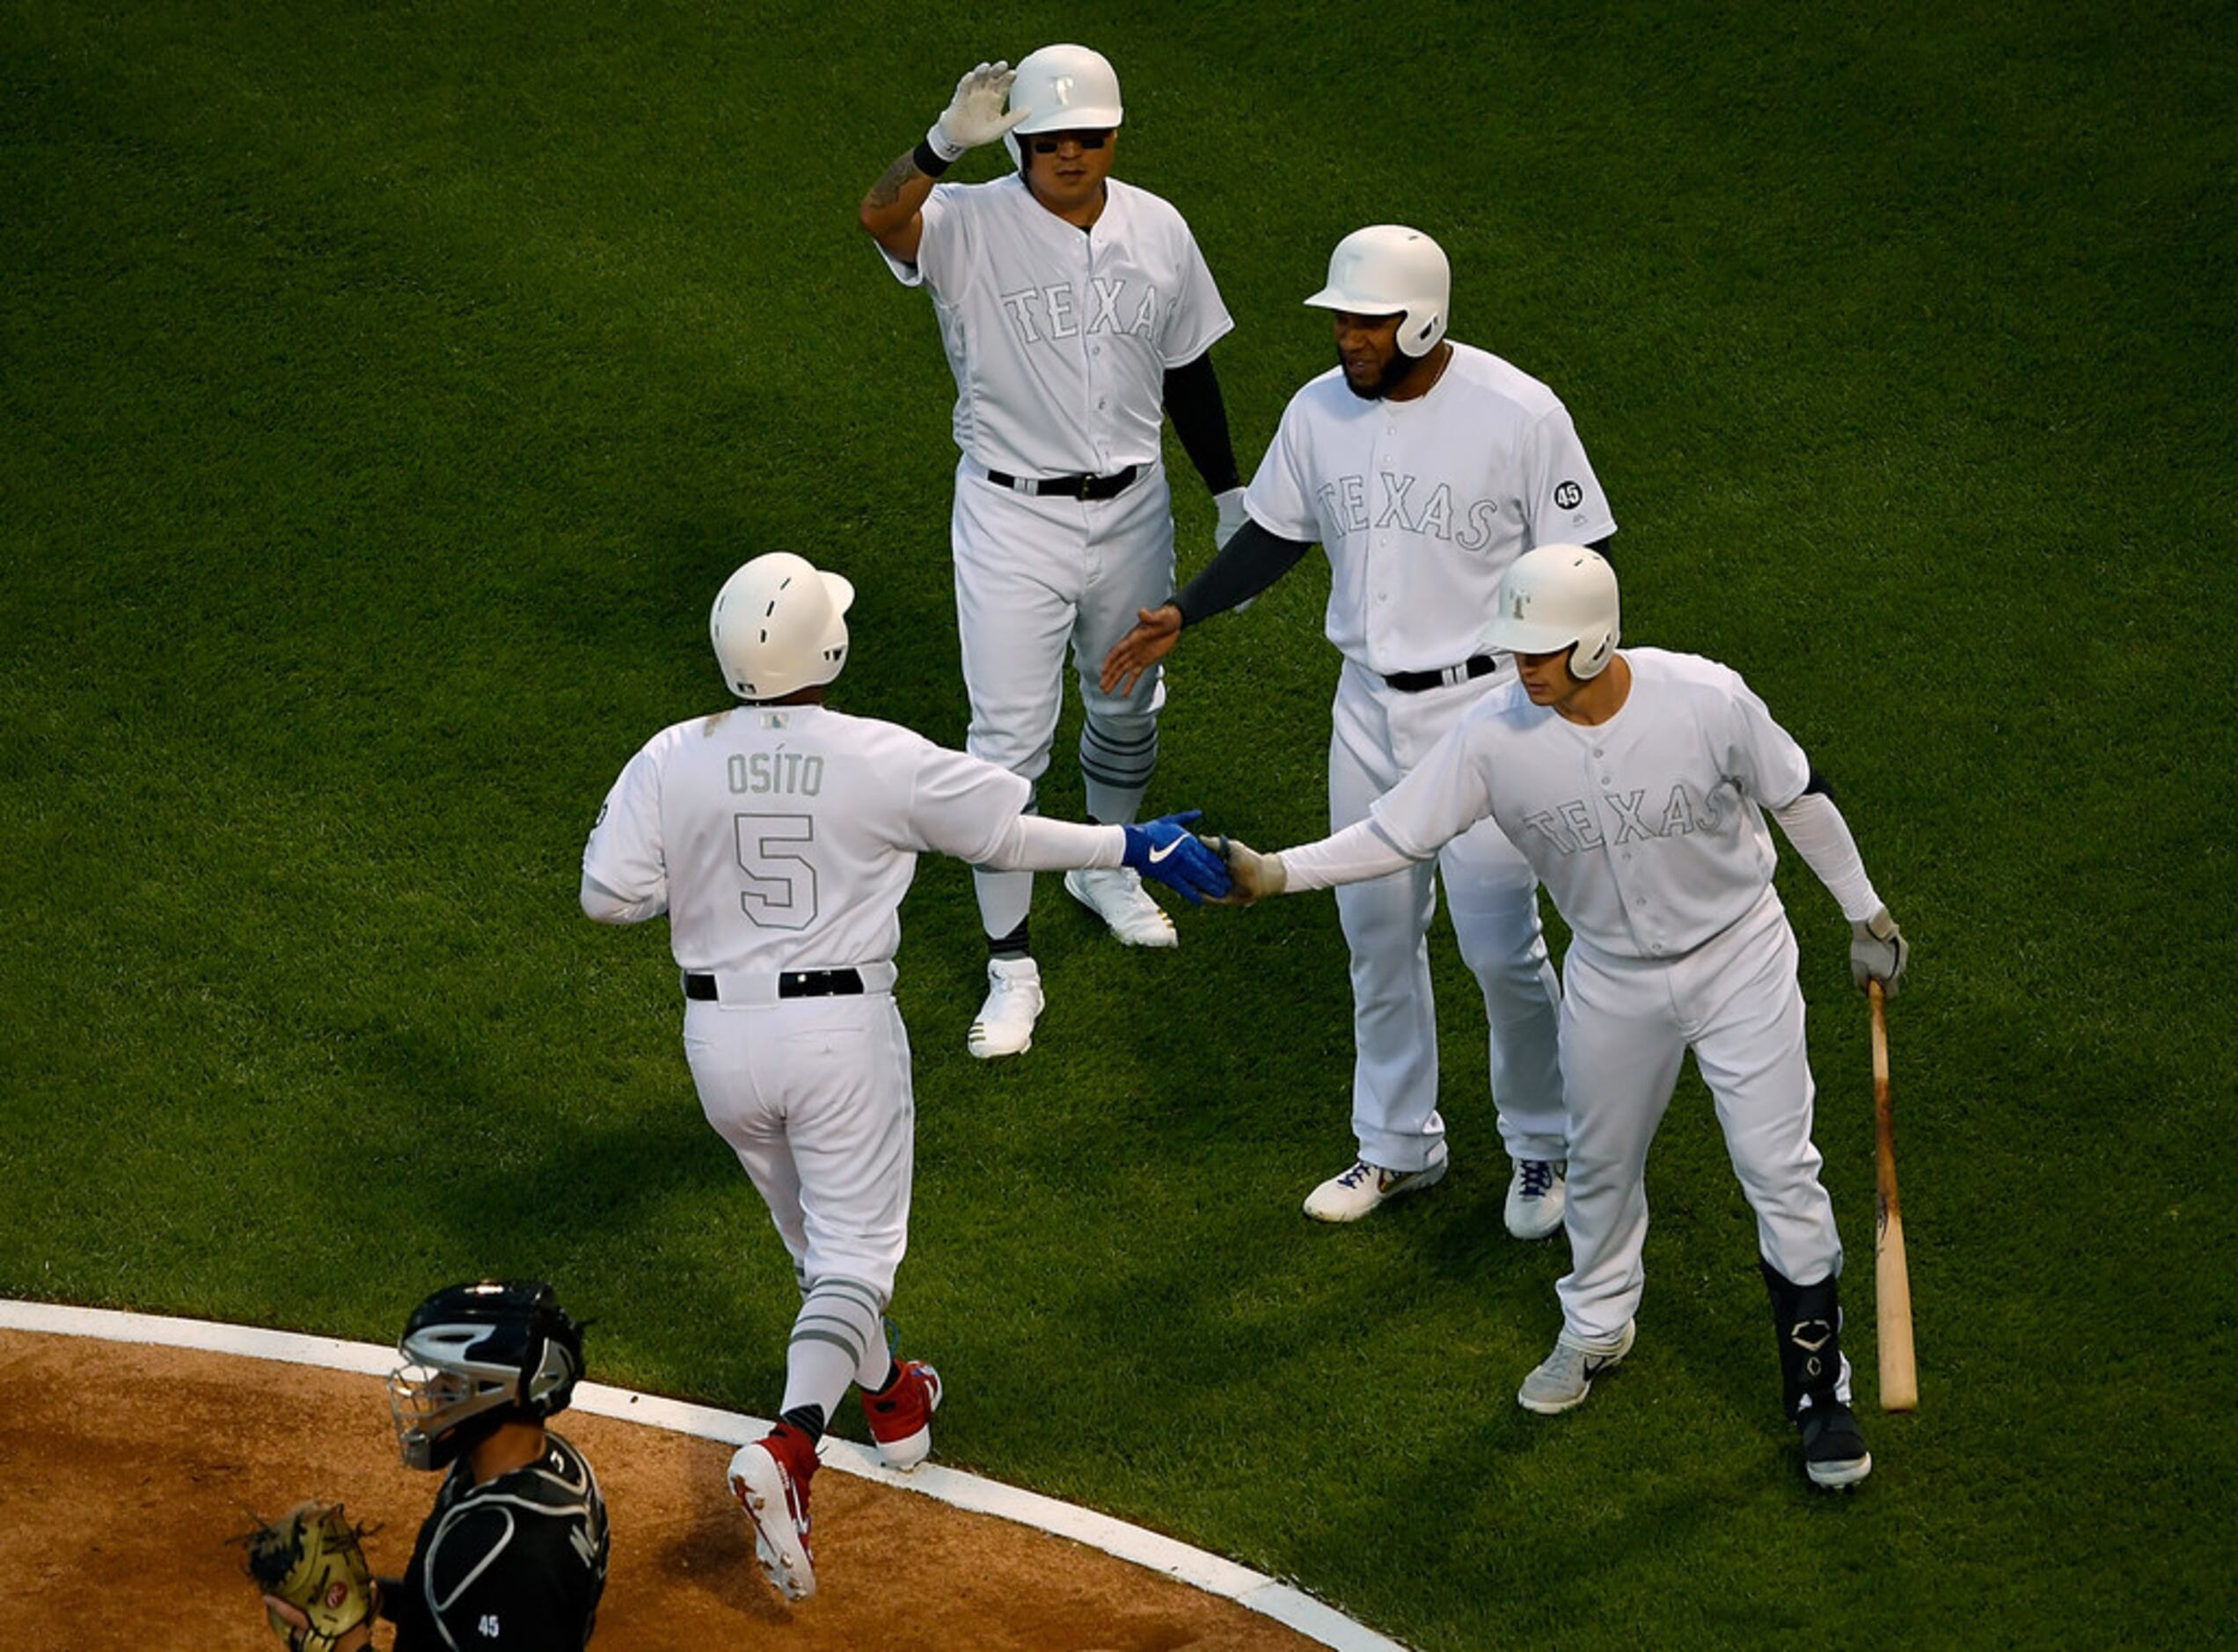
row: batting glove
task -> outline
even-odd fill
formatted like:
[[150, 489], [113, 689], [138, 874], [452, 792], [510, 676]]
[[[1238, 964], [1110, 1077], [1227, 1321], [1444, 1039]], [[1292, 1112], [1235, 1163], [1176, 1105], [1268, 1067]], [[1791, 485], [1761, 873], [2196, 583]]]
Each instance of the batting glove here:
[[1001, 138], [1031, 113], [1030, 109], [1005, 113], [1004, 106], [1016, 74], [1005, 61], [981, 63], [960, 78], [952, 100], [925, 135], [928, 145], [944, 160], [953, 162], [968, 150]]
[[1287, 880], [1286, 867], [1278, 853], [1261, 854], [1240, 842], [1223, 835], [1209, 845], [1216, 848], [1225, 861], [1232, 882], [1227, 895], [1215, 903], [1245, 906], [1285, 891]]
[[1884, 995], [1892, 998], [1897, 993], [1908, 961], [1909, 947], [1885, 904], [1870, 919], [1854, 923], [1851, 960], [1854, 982], [1860, 990], [1865, 990], [1871, 980], [1883, 982]]
[[1218, 515], [1216, 531], [1216, 548], [1224, 548], [1248, 519], [1244, 504], [1246, 490], [1240, 486], [1214, 494], [1213, 499]]
[[1230, 893], [1230, 875], [1220, 858], [1187, 828], [1201, 816], [1201, 811], [1190, 810], [1123, 828], [1126, 844], [1123, 864], [1176, 890], [1193, 905], [1210, 898], [1218, 901]]

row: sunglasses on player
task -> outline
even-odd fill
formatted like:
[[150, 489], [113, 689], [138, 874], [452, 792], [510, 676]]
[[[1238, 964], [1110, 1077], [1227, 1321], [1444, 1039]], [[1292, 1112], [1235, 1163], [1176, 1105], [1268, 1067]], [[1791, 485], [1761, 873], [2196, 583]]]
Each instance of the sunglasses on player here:
[[1061, 131], [1035, 135], [1029, 140], [1033, 152], [1039, 154], [1055, 154], [1066, 139], [1073, 140], [1081, 150], [1101, 150], [1111, 136], [1111, 128], [1097, 128]]

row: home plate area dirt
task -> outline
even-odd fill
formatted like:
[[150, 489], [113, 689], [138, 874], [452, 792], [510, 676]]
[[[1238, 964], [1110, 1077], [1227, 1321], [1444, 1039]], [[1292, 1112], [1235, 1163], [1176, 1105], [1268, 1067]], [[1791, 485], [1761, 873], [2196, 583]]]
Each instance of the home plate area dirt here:
[[[376, 1571], [401, 1571], [438, 1480], [399, 1466], [379, 1381], [366, 1376], [193, 1351], [0, 1330], [0, 1647], [37, 1652], [172, 1648], [274, 1652], [236, 1536], [253, 1524], [248, 1510], [274, 1515], [310, 1496], [341, 1498], [353, 1520], [377, 1528], [366, 1543]], [[816, 1597], [788, 1608], [760, 1577], [746, 1520], [722, 1489], [728, 1445], [572, 1412], [557, 1425], [591, 1460], [608, 1502], [613, 1535], [610, 1576], [593, 1644], [603, 1652], [671, 1652], [704, 1648], [1017, 1649], [1020, 1652], [1291, 1652], [1316, 1643], [1242, 1607], [1061, 1539], [830, 1471], [815, 1479]]]

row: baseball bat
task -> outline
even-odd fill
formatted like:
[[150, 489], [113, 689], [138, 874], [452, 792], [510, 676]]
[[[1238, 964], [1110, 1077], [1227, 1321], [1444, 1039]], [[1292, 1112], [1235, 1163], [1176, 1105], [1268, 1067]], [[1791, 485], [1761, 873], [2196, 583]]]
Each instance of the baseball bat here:
[[1871, 1020], [1871, 1047], [1876, 1122], [1877, 1189], [1876, 1261], [1880, 1404], [1884, 1412], [1908, 1412], [1916, 1408], [1918, 1394], [1910, 1290], [1895, 1163], [1888, 1037], [1883, 983], [1876, 979], [1869, 983]]

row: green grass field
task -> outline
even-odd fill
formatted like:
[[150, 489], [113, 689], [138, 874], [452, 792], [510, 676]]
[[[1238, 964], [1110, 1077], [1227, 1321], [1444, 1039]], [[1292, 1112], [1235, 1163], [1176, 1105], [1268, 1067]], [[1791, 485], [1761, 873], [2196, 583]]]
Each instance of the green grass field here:
[[[928, 861], [904, 911], [903, 1001], [917, 1047], [920, 1134], [915, 1235], [896, 1315], [950, 1379], [947, 1460], [1126, 1516], [1291, 1578], [1411, 1645], [2199, 1642], [2238, 1634], [2227, 1508], [2238, 1463], [2213, 1385], [2238, 1356], [2232, 1172], [2234, 406], [2238, 40], [2212, 4], [1796, 7], [1138, 6], [1105, 20], [1050, 8], [655, 6], [11, 4], [0, 33], [0, 1292], [388, 1338], [426, 1289], [485, 1270], [548, 1275], [595, 1331], [598, 1377], [766, 1412], [794, 1298], [779, 1242], [691, 1095], [663, 926], [617, 935], [576, 913], [576, 856], [604, 786], [646, 735], [725, 698], [706, 646], [706, 605], [745, 556], [792, 547], [856, 579], [855, 655], [837, 701], [960, 742], [964, 720], [947, 567], [949, 386], [927, 303], [891, 283], [852, 217], [859, 194], [978, 59], [1083, 33], [1115, 59], [1129, 94], [1119, 169], [1188, 214], [1240, 323], [1217, 355], [1247, 466], [1328, 344], [1300, 299], [1342, 231], [1386, 217], [1430, 229], [1457, 266], [1456, 332], [1547, 379], [1568, 400], [1614, 503], [1630, 635], [1739, 666], [1830, 773], [1917, 954], [1892, 1025], [1923, 1393], [1913, 1417], [1865, 1415], [1877, 1470], [1847, 1501], [1811, 1495], [1793, 1461], [1747, 1216], [1691, 1071], [1650, 1165], [1657, 1217], [1638, 1352], [1582, 1413], [1550, 1424], [1510, 1398], [1556, 1330], [1557, 1248], [1508, 1242], [1478, 1016], [1440, 939], [1452, 1179], [1356, 1232], [1314, 1230], [1297, 1201], [1348, 1155], [1349, 997], [1329, 902], [1187, 919], [1179, 954], [1123, 953], [1050, 888], [1036, 930], [1052, 1001], [1030, 1056], [991, 1072], [964, 1055], [983, 955], [966, 872]], [[1317, 833], [1333, 654], [1318, 635], [1325, 574], [1311, 561], [1252, 610], [1193, 632], [1177, 655], [1157, 803], [1196, 805], [1261, 841]], [[1870, 1401], [1872, 1133], [1865, 1027], [1837, 910], [1789, 855], [1781, 881], [1803, 939], [1827, 1172], [1851, 1248], [1852, 1347]], [[1208, 554], [1211, 510], [1182, 486], [1185, 570]], [[1046, 804], [1077, 812], [1079, 778], [1061, 757]]]

